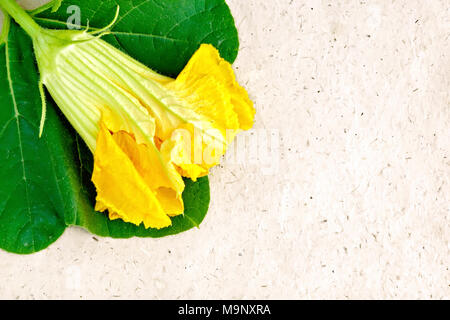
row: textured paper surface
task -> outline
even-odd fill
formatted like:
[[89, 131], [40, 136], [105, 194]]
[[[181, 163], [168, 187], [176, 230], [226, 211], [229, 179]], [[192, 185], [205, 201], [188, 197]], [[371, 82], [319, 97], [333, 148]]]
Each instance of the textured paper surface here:
[[[288, 298], [430, 298], [435, 299], [450, 298], [449, 248], [450, 176], [450, 6], [448, 1], [385, 0], [373, 1], [228, 0], [240, 31], [241, 49], [235, 68], [241, 83], [248, 89], [258, 111], [255, 129], [245, 137], [258, 137], [262, 146], [266, 131], [274, 139], [269, 152], [252, 157], [251, 148], [239, 142], [234, 145], [246, 161], [238, 165], [232, 158], [211, 173], [212, 198], [210, 212], [201, 228], [170, 238], [117, 240], [94, 237], [81, 229], [71, 228], [48, 250], [29, 256], [17, 256], [0, 251], [0, 298], [7, 298]], [[21, 1], [31, 8], [44, 1]]]

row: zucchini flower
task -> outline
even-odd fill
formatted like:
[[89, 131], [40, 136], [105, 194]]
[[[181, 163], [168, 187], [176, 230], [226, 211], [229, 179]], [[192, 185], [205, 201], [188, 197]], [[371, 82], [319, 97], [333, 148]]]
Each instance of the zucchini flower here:
[[114, 23], [101, 30], [92, 32], [72, 30], [53, 30], [41, 28], [12, 0], [2, 0], [1, 6], [23, 27], [32, 38], [37, 62], [41, 76], [39, 87], [42, 95], [43, 112], [40, 131], [41, 135], [45, 119], [44, 85], [60, 109], [83, 139], [94, 155], [94, 168], [92, 177], [97, 193], [95, 210], [102, 212], [107, 211], [110, 219], [118, 219], [138, 225], [143, 223], [146, 228], [163, 228], [171, 225], [171, 217], [182, 214], [184, 210], [182, 196], [184, 188], [183, 176], [194, 180], [208, 174], [210, 168], [217, 164], [231, 141], [240, 130], [251, 128], [255, 111], [246, 91], [237, 83], [231, 65], [220, 57], [219, 52], [211, 45], [202, 44], [179, 76], [175, 79], [158, 74], [119, 50], [100, 39]]

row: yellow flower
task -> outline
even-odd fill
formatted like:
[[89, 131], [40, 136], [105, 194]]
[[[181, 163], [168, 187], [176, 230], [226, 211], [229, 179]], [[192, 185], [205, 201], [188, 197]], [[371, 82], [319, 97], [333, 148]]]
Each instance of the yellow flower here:
[[29, 21], [28, 32], [33, 40], [36, 57], [41, 75], [41, 92], [44, 85], [66, 117], [84, 140], [94, 155], [94, 168], [92, 179], [97, 191], [96, 210], [103, 212], [108, 211], [110, 219], [120, 219], [138, 225], [143, 223], [146, 228], [163, 228], [171, 225], [170, 217], [182, 214], [184, 210], [182, 196], [184, 188], [183, 176], [195, 179], [208, 174], [208, 169], [217, 164], [231, 141], [239, 130], [252, 128], [254, 109], [246, 91], [237, 83], [231, 65], [221, 58], [217, 50], [211, 45], [202, 45], [189, 62], [177, 79], [162, 76], [100, 39], [103, 30], [92, 32], [83, 31], [43, 29]]

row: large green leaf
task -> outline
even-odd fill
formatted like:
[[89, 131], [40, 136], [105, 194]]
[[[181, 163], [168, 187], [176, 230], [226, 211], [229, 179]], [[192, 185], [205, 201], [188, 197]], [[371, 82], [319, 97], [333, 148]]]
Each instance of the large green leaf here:
[[[79, 225], [98, 235], [120, 238], [138, 237], [160, 237], [179, 233], [199, 225], [207, 212], [209, 201], [209, 185], [207, 177], [194, 182], [185, 179], [186, 189], [183, 195], [186, 209], [184, 215], [174, 218], [172, 226], [161, 230], [147, 229], [129, 224], [119, 220], [111, 221], [104, 214], [93, 211], [95, 191], [90, 180], [92, 169], [92, 155], [79, 137], [60, 113], [52, 101], [48, 99], [48, 114], [43, 138], [38, 139], [38, 126], [41, 106], [38, 90], [38, 72], [34, 60], [31, 41], [22, 30], [12, 23], [6, 44], [0, 46], [0, 154], [2, 162], [0, 169], [0, 247], [8, 251], [19, 253], [31, 253], [41, 250], [56, 240], [68, 225]], [[224, 0], [125, 0], [119, 1], [73, 0], [64, 2], [57, 12], [44, 11], [36, 17], [38, 22], [48, 27], [63, 28], [68, 17], [67, 9], [69, 5], [78, 5], [81, 9], [83, 22], [89, 20], [91, 28], [100, 28], [108, 24], [112, 18], [117, 4], [121, 6], [121, 13], [111, 35], [104, 39], [151, 67], [168, 75], [176, 75], [201, 43], [211, 43], [220, 49], [222, 55], [231, 62], [235, 59], [238, 47], [238, 40], [233, 18]]]
[[45, 133], [42, 139], [38, 139], [38, 131], [41, 103], [38, 88], [38, 75], [29, 37], [13, 23], [7, 41], [0, 49], [0, 159], [1, 163], [0, 170], [0, 247], [8, 251], [20, 253], [30, 253], [41, 250], [57, 239], [65, 229], [67, 221], [74, 220], [78, 200], [73, 192], [76, 180], [71, 169], [76, 167], [71, 149], [72, 137], [53, 108], [49, 108]]

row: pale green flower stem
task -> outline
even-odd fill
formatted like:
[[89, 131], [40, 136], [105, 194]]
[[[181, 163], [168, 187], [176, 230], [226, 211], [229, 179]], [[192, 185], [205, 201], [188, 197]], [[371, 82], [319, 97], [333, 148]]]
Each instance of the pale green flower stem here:
[[3, 10], [0, 5], [0, 13], [1, 11], [4, 15], [4, 19], [1, 33], [0, 34], [0, 45], [1, 45], [6, 42], [8, 36], [10, 25], [10, 19], [9, 15]]

